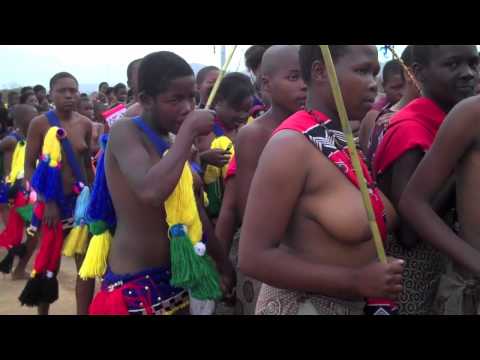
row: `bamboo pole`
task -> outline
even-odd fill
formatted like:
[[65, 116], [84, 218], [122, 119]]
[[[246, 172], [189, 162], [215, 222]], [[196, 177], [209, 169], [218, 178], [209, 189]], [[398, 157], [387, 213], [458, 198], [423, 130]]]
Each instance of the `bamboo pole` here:
[[205, 109], [209, 109], [210, 108], [212, 104], [219, 87], [221, 81], [225, 75], [227, 69], [231, 61], [235, 51], [238, 45], [235, 45], [230, 54], [227, 60], [223, 66], [211, 92], [207, 101]]
[[391, 52], [392, 56], [395, 60], [399, 61], [403, 68], [406, 72], [412, 82], [413, 82], [417, 89], [420, 94], [421, 90], [421, 89], [415, 77], [412, 73], [410, 69], [404, 62], [401, 57], [398, 56], [392, 45], [385, 45], [385, 48], [389, 50]]
[[347, 140], [347, 144], [353, 166], [355, 171], [367, 216], [379, 260], [383, 263], [387, 263], [387, 260], [380, 233], [373, 209], [366, 182], [364, 177], [351, 128], [342, 95], [332, 57], [328, 45], [320, 45], [321, 50], [329, 78], [336, 105], [342, 128]]

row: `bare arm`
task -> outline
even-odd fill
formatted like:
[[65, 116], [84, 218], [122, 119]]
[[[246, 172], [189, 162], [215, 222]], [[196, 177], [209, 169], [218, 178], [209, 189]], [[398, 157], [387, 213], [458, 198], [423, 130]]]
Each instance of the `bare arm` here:
[[40, 116], [33, 119], [30, 124], [27, 134], [27, 141], [25, 159], [25, 178], [30, 184], [32, 177], [34, 171], [35, 171], [37, 159], [40, 157], [43, 143], [44, 134], [46, 126], [44, 116]]
[[280, 246], [308, 175], [308, 163], [306, 147], [311, 145], [306, 143], [301, 134], [285, 131], [272, 138], [266, 146], [260, 159], [258, 167], [253, 180], [247, 202], [239, 249], [239, 266], [241, 271], [247, 275], [278, 288], [291, 289], [321, 293], [326, 295], [347, 298], [361, 295], [357, 292], [352, 269], [311, 263], [304, 259], [289, 252]]
[[196, 145], [197, 148], [200, 154], [210, 149], [211, 143], [213, 140], [213, 135], [209, 134], [205, 136], [200, 136], [195, 139]]
[[177, 184], [183, 170], [185, 163], [190, 158], [192, 142], [197, 134], [211, 129], [213, 122], [213, 115], [207, 111], [196, 111], [187, 116], [178, 133], [172, 146], [159, 162], [152, 164], [150, 157], [142, 141], [139, 130], [131, 120], [126, 118], [118, 122], [112, 127], [108, 147], [118, 163], [119, 167], [130, 186], [141, 200], [153, 206], [162, 206]]
[[[398, 209], [400, 199], [408, 183], [416, 168], [422, 159], [424, 154], [422, 150], [418, 149], [414, 149], [407, 152], [395, 162], [392, 168], [392, 179], [390, 199], [395, 209]], [[402, 245], [408, 248], [414, 247], [418, 242], [417, 234], [412, 229], [407, 222], [402, 221], [401, 215], [398, 220], [397, 232], [396, 233], [398, 239]]]
[[216, 236], [219, 241], [226, 256], [230, 253], [232, 241], [236, 230], [239, 225], [236, 210], [236, 203], [235, 199], [236, 185], [237, 180], [235, 175], [225, 183], [225, 189], [220, 212], [215, 228], [215, 232]]
[[93, 124], [90, 120], [86, 120], [87, 128], [86, 136], [85, 140], [88, 147], [84, 154], [83, 159], [85, 165], [86, 175], [86, 180], [88, 185], [92, 185], [94, 181], [94, 175], [91, 160], [91, 155], [92, 153], [91, 148], [92, 138]]
[[10, 152], [14, 150], [17, 143], [17, 142], [15, 138], [11, 136], [5, 136], [0, 142], [0, 152], [4, 153], [6, 152]]
[[478, 121], [477, 116], [479, 108], [475, 101], [466, 101], [457, 105], [447, 117], [439, 131], [432, 147], [416, 170], [402, 197], [399, 210], [403, 216], [423, 239], [430, 242], [457, 262], [478, 275], [480, 274], [480, 253], [475, 249], [456, 235], [442, 220], [437, 214], [430, 202], [448, 180], [458, 163], [476, 140], [478, 133]]
[[360, 147], [365, 154], [367, 153], [368, 149], [368, 145], [371, 133], [375, 125], [375, 121], [379, 114], [379, 112], [375, 110], [370, 110], [367, 114], [361, 123], [359, 134]]
[[264, 136], [253, 128], [248, 126], [242, 129], [241, 129], [237, 137], [236, 155], [237, 163], [236, 183], [237, 185], [236, 196], [238, 200], [237, 205], [238, 212], [241, 221], [245, 212], [246, 205], [251, 184], [253, 178], [255, 173], [260, 156], [265, 146], [265, 140]]
[[[409, 150], [393, 165], [392, 180], [391, 195], [390, 199], [397, 210], [399, 207], [399, 203], [408, 184], [416, 169], [423, 158], [424, 152], [419, 149]], [[451, 202], [455, 183], [454, 177], [451, 177], [447, 184], [440, 189], [434, 196], [431, 202], [433, 210], [441, 217]], [[397, 235], [400, 242], [407, 248], [411, 248], [417, 244], [419, 240], [417, 233], [411, 227], [408, 222], [402, 220], [402, 215], [399, 218], [399, 225], [397, 228]]]

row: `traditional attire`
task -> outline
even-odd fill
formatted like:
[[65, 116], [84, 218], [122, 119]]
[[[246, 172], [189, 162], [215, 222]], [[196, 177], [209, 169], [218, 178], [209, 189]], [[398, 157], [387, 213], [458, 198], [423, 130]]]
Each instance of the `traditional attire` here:
[[[235, 308], [219, 303], [216, 310], [215, 314], [220, 315], [254, 315], [257, 300], [261, 285], [261, 282], [245, 275], [240, 272], [238, 268], [238, 249], [241, 229], [239, 229], [234, 236], [231, 249], [229, 256], [232, 263], [236, 270], [236, 276], [237, 278]], [[236, 157], [234, 155], [228, 165], [225, 177], [225, 183], [236, 175], [237, 167]]]
[[367, 148], [368, 148], [366, 156], [366, 162], [370, 169], [372, 169], [373, 160], [378, 146], [381, 142], [386, 131], [387, 131], [389, 123], [391, 118], [396, 112], [392, 110], [390, 106], [386, 106], [388, 107], [383, 108], [376, 118], [374, 127], [369, 138], [368, 144]]
[[101, 290], [92, 303], [89, 311], [90, 315], [170, 315], [188, 307], [189, 303], [188, 291], [180, 288], [176, 288], [170, 285], [171, 273], [169, 269], [165, 268], [156, 268], [142, 271], [135, 274], [124, 274], [122, 275], [114, 274], [109, 268], [103, 279]]
[[15, 138], [17, 142], [12, 158], [11, 171], [0, 186], [1, 188], [1, 203], [10, 203], [10, 208], [7, 223], [5, 228], [0, 234], [0, 245], [8, 250], [7, 256], [0, 262], [0, 272], [7, 273], [11, 272], [13, 265], [14, 256], [23, 257], [27, 248], [22, 243], [25, 232], [25, 220], [21, 215], [29, 205], [29, 195], [22, 185], [22, 180], [24, 176], [25, 151], [26, 145], [25, 138], [14, 132], [8, 135]]
[[[256, 314], [308, 314], [331, 315], [336, 313], [347, 314], [360, 314], [364, 312], [369, 315], [388, 315], [397, 313], [397, 306], [388, 299], [368, 299], [354, 302], [336, 299], [322, 295], [284, 289], [279, 289], [263, 283], [259, 296], [256, 309]], [[274, 134], [284, 130], [293, 130], [301, 133], [346, 176], [351, 183], [358, 188], [358, 182], [351, 161], [344, 134], [331, 128], [331, 120], [319, 111], [300, 111], [288, 118], [275, 130]], [[360, 159], [363, 173], [370, 190], [370, 197], [382, 240], [386, 240], [387, 230], [384, 206], [378, 190], [375, 186], [364, 161]]]
[[[67, 137], [65, 130], [60, 127], [60, 122], [54, 111], [46, 113], [50, 126], [45, 136], [42, 149], [42, 154], [37, 167], [32, 177], [32, 188], [43, 198], [34, 204], [30, 230], [34, 232], [40, 227], [40, 248], [35, 258], [33, 269], [31, 276], [19, 298], [22, 305], [37, 306], [42, 303], [50, 304], [58, 299], [58, 282], [56, 277], [59, 269], [64, 236], [63, 229], [72, 229], [77, 196], [89, 189], [85, 184], [84, 176], [76, 158], [72, 146]], [[50, 227], [42, 222], [46, 202], [55, 202], [60, 210], [61, 221], [55, 226]], [[69, 195], [65, 195], [63, 188], [61, 169], [63, 162], [62, 149], [65, 154], [69, 165], [76, 179]], [[86, 241], [85, 235], [82, 240], [77, 238], [75, 242]]]
[[[206, 249], [202, 226], [197, 207], [193, 190], [193, 179], [190, 164], [186, 162], [181, 176], [175, 188], [165, 203], [166, 221], [169, 227], [168, 234], [170, 242], [171, 268], [165, 268], [147, 269], [135, 274], [113, 274], [109, 269], [102, 282], [102, 290], [95, 297], [90, 307], [90, 314], [94, 315], [151, 314], [172, 314], [187, 307], [190, 303], [189, 298], [197, 305], [203, 305], [206, 300], [215, 300], [221, 298], [220, 279], [212, 260], [206, 253]], [[133, 123], [144, 133], [155, 147], [160, 156], [164, 155], [170, 145], [158, 136], [140, 116], [132, 119]], [[97, 176], [101, 176], [96, 183], [105, 178], [102, 157], [100, 161]], [[108, 187], [104, 186], [104, 193], [108, 193]]]
[[[430, 99], [423, 97], [414, 100], [390, 118], [390, 124], [381, 141], [373, 159], [373, 168], [376, 177], [380, 177], [402, 156], [407, 152], [414, 149], [419, 149], [425, 152], [430, 148], [435, 138], [436, 134], [446, 115], [444, 111]], [[388, 255], [405, 260], [403, 290], [400, 297], [399, 306], [399, 314], [417, 314], [421, 315], [434, 313], [433, 305], [441, 275], [446, 271], [447, 258], [429, 243], [422, 241], [413, 249], [406, 249], [398, 240], [394, 234], [390, 234], [390, 240], [387, 244], [386, 251]]]
[[480, 315], [480, 278], [471, 274], [463, 274], [457, 269], [453, 263], [449, 263], [445, 274], [441, 278], [439, 283], [437, 296], [435, 300], [434, 308], [436, 314], [445, 315]]
[[[208, 199], [208, 203], [207, 212], [211, 218], [217, 218], [220, 212], [221, 205], [224, 191], [224, 178], [227, 170], [228, 164], [221, 168], [211, 165], [207, 165], [203, 178]], [[211, 149], [220, 149], [231, 152], [232, 156], [234, 155], [234, 148], [232, 140], [225, 135], [226, 131], [220, 122], [217, 119], [214, 124], [214, 130], [215, 138], [211, 144]]]

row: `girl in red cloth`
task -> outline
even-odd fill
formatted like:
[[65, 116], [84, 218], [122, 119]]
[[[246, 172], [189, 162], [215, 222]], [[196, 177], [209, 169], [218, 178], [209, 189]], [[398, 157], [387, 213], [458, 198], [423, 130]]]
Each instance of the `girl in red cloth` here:
[[[390, 119], [390, 124], [375, 154], [373, 165], [374, 174], [380, 187], [397, 208], [405, 188], [415, 170], [427, 151], [429, 150], [446, 115], [456, 103], [465, 98], [474, 95], [478, 76], [478, 54], [474, 45], [413, 45], [413, 68], [415, 76], [422, 89], [422, 97], [411, 102]], [[406, 280], [400, 303], [400, 314], [431, 314], [440, 276], [445, 271], [446, 261], [445, 257], [428, 243], [419, 242], [418, 236], [405, 222], [400, 222], [397, 230], [387, 246], [387, 254], [406, 259]], [[434, 210], [442, 217], [446, 217], [454, 205], [453, 198], [454, 176], [432, 200]]]

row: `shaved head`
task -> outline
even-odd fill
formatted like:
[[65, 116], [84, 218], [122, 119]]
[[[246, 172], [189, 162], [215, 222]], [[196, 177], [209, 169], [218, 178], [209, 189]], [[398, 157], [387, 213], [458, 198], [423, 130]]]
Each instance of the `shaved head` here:
[[26, 104], [19, 104], [14, 107], [12, 115], [14, 120], [15, 127], [19, 128], [26, 133], [30, 122], [34, 117], [38, 115], [38, 112], [36, 108], [30, 105]]
[[294, 45], [274, 45], [267, 49], [263, 55], [262, 60], [261, 67], [261, 71], [262, 75], [270, 76], [274, 75], [279, 70], [290, 64], [299, 62], [299, 47]]

